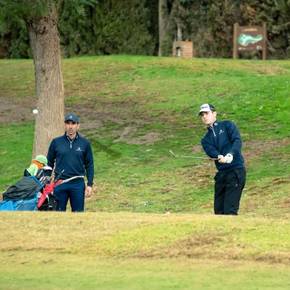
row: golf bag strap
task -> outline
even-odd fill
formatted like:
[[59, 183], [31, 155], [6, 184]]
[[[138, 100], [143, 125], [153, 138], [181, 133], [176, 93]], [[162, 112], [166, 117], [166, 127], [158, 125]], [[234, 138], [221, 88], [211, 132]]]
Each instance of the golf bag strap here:
[[81, 178], [84, 179], [84, 176], [73, 176], [73, 177], [63, 180], [62, 179], [62, 183], [66, 183], [71, 181], [77, 179]]

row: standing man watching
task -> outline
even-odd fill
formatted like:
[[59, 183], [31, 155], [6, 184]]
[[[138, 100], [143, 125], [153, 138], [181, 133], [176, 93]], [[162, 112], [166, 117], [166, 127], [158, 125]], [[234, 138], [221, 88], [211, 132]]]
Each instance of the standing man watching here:
[[[57, 211], [66, 211], [67, 202], [70, 201], [71, 208], [73, 212], [80, 212], [84, 211], [85, 196], [89, 198], [92, 194], [92, 190], [94, 174], [94, 166], [92, 150], [89, 141], [79, 134], [78, 131], [80, 126], [79, 117], [73, 113], [71, 113], [65, 116], [65, 134], [52, 140], [47, 155], [48, 165], [54, 168], [55, 176], [61, 175], [61, 179], [66, 181], [57, 186], [54, 191], [55, 196], [57, 200]], [[84, 176], [86, 175], [87, 179], [87, 186], [85, 186]]]
[[207, 127], [207, 132], [201, 141], [202, 146], [206, 154], [211, 158], [215, 159], [215, 164], [218, 171], [215, 176], [214, 211], [215, 214], [230, 215], [237, 215], [238, 213], [241, 195], [245, 184], [246, 176], [246, 171], [244, 165], [244, 160], [241, 151], [242, 143], [239, 131], [234, 123], [230, 121], [217, 121], [217, 113], [215, 107], [210, 104], [204, 104], [200, 106], [199, 115], [202, 121]]

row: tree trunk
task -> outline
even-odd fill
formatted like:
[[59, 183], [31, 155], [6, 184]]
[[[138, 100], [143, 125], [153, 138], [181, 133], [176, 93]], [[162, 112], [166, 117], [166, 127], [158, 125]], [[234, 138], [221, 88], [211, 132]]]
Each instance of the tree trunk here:
[[180, 22], [178, 21], [176, 25], [177, 25], [177, 41], [182, 41], [183, 39], [182, 34], [182, 30]]
[[158, 14], [159, 26], [159, 46], [158, 55], [161, 56], [163, 55], [162, 47], [164, 39], [166, 35], [167, 25], [168, 21], [167, 6], [167, 0], [159, 0]]
[[51, 7], [47, 16], [35, 18], [28, 22], [28, 27], [34, 62], [37, 103], [38, 114], [36, 114], [35, 131], [34, 137], [33, 156], [37, 154], [46, 154], [50, 141], [55, 137], [63, 133], [64, 131], [63, 121], [64, 111], [64, 93], [63, 80], [61, 66], [60, 43], [57, 25], [57, 14], [55, 7]]

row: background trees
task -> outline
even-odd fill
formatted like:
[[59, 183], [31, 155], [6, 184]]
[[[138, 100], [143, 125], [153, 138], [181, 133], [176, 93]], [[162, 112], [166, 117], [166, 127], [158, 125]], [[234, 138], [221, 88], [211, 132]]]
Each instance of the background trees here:
[[87, 54], [154, 54], [155, 47], [154, 34], [150, 30], [152, 29], [150, 18], [151, 16], [149, 8], [153, 9], [152, 4], [144, 0], [125, 0], [121, 1], [115, 0], [99, 0], [81, 7], [77, 7], [70, 1], [64, 1], [60, 11], [59, 22], [59, 29], [61, 37], [61, 42], [64, 56], [69, 56]]
[[[221, 1], [207, 0], [126, 0], [122, 1], [114, 0], [89, 0], [83, 1], [72, 0], [52, 1], [58, 2], [59, 28], [62, 55], [67, 56], [90, 54], [132, 54], [155, 55], [170, 55], [172, 51], [172, 41], [181, 35], [183, 39], [192, 39], [198, 56], [205, 57], [232, 57], [232, 37], [233, 25], [236, 21], [241, 25], [259, 25], [263, 22], [267, 22], [268, 34], [269, 58], [288, 58], [290, 49], [290, 0], [249, 0], [245, 1], [237, 0], [225, 0]], [[23, 22], [14, 17], [3, 19], [0, 23], [0, 54], [4, 57], [31, 57], [32, 53], [29, 48], [27, 27]], [[83, 5], [75, 5], [81, 1]], [[13, 0], [9, 2], [22, 2]], [[27, 3], [35, 2], [31, 0]]]

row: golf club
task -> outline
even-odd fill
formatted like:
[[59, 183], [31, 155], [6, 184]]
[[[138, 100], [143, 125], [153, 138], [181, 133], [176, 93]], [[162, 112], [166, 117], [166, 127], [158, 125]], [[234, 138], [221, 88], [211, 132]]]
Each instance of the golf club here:
[[172, 150], [169, 150], [169, 153], [176, 158], [188, 158], [192, 159], [207, 160], [212, 160], [214, 161], [219, 159], [216, 158], [205, 157], [199, 156], [193, 156], [179, 155], [175, 154]]

